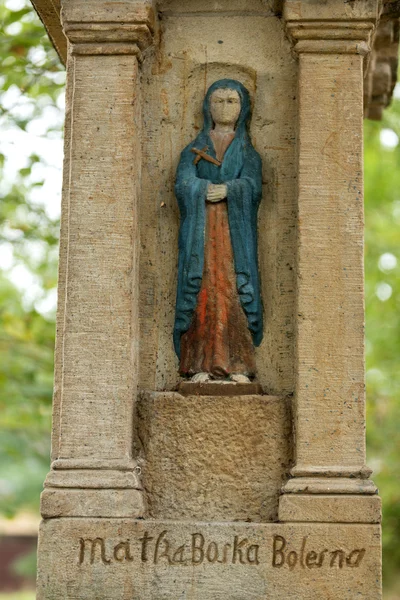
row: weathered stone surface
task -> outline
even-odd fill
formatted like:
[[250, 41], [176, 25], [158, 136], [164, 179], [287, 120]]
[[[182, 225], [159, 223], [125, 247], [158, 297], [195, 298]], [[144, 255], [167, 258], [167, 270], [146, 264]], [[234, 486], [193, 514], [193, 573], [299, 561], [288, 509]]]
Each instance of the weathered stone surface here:
[[289, 494], [287, 493], [280, 497], [279, 510], [279, 520], [282, 522], [332, 522], [363, 523], [381, 523], [381, 500], [378, 496], [332, 495], [319, 495], [311, 497], [306, 494]]
[[[190, 522], [76, 519], [55, 520], [44, 522], [41, 527], [38, 600], [178, 600], [289, 600], [353, 600], [358, 597], [368, 600], [377, 600], [380, 596], [380, 528], [375, 525], [311, 524], [210, 524]], [[40, 575], [44, 567], [46, 578]]]
[[47, 488], [42, 492], [41, 499], [41, 513], [44, 518], [67, 517], [132, 517], [136, 518], [143, 517], [145, 512], [143, 494], [140, 490], [128, 489], [91, 489]]
[[355, 21], [359, 20], [366, 21], [374, 21], [379, 17], [380, 2], [377, 0], [368, 0], [345, 2], [338, 0], [321, 1], [317, 0], [285, 0], [283, 14], [286, 19], [300, 19], [311, 21], [319, 19], [333, 22], [346, 19]]
[[[63, 14], [64, 20], [77, 23], [89, 23], [97, 25], [104, 23], [112, 23], [122, 30], [124, 25], [128, 23], [140, 23], [154, 29], [154, 4], [152, 0], [108, 0], [104, 2], [97, 0], [86, 0], [83, 2], [80, 0], [64, 0], [63, 5]], [[100, 28], [92, 27], [99, 32]]]
[[[347, 470], [354, 476], [365, 468], [364, 315], [363, 286], [363, 247], [362, 96], [363, 91], [362, 58], [358, 53], [359, 22], [353, 24], [346, 21], [332, 24], [326, 35], [330, 41], [337, 33], [343, 52], [310, 53], [307, 49], [299, 48], [299, 110], [298, 135], [301, 141], [298, 160], [297, 315], [296, 389], [295, 394], [296, 418], [296, 465], [294, 473], [300, 476], [337, 473]], [[305, 22], [311, 4], [293, 1], [286, 4], [288, 17], [296, 19], [296, 7], [302, 7], [301, 19], [290, 23], [296, 39], [315, 42], [314, 24]], [[374, 2], [348, 3], [343, 11], [365, 11], [366, 22]], [[329, 10], [333, 19], [340, 3], [334, 1], [329, 9], [327, 3], [319, 3], [317, 17]], [[354, 30], [356, 36], [350, 45], [344, 34]], [[366, 40], [371, 24], [366, 23], [367, 29], [360, 30]], [[317, 44], [324, 44], [324, 28]]]
[[67, 40], [62, 29], [60, 20], [61, 0], [32, 0], [33, 5], [45, 27], [48, 34], [62, 62], [65, 64], [67, 59]]
[[[138, 488], [136, 463], [132, 457], [132, 416], [137, 387], [137, 346], [134, 341], [138, 336], [138, 229], [137, 208], [140, 185], [141, 157], [140, 139], [141, 127], [141, 103], [137, 43], [143, 48], [140, 35], [136, 35], [135, 23], [130, 23], [127, 42], [116, 47], [108, 42], [115, 42], [115, 23], [96, 24], [96, 15], [91, 14], [95, 24], [71, 22], [75, 14], [70, 15], [74, 2], [63, 2], [63, 31], [73, 31], [68, 59], [67, 109], [59, 277], [59, 308], [57, 320], [56, 367], [53, 417], [53, 469], [42, 499], [43, 515], [50, 516], [142, 516], [143, 501], [138, 490], [132, 489], [129, 494], [123, 489]], [[149, 44], [151, 40], [151, 27], [142, 13], [138, 29], [143, 25]]]
[[[363, 233], [362, 106], [364, 58], [370, 51], [372, 37], [379, 13], [379, 2], [375, 0], [345, 3], [340, 0], [310, 3], [306, 0], [286, 0], [284, 7], [286, 26], [299, 56], [298, 175], [298, 196], [296, 322], [295, 447], [296, 464], [291, 473], [294, 477], [284, 487], [285, 493], [306, 495], [308, 500], [281, 497], [279, 518], [294, 521], [339, 519], [346, 502], [324, 499], [318, 495], [351, 494], [357, 496], [376, 492], [365, 465], [364, 309], [363, 290]], [[357, 505], [366, 511], [364, 519], [377, 519], [376, 510], [371, 512], [371, 503], [364, 499]], [[344, 521], [356, 513], [357, 499], [352, 498]]]
[[[394, 88], [397, 81], [398, 58], [399, 48], [399, 35], [400, 25], [399, 21], [400, 13], [400, 3], [395, 3], [391, 2], [386, 4], [382, 17], [376, 32], [367, 75], [365, 79], [364, 92], [364, 102], [365, 116], [371, 119], [378, 120], [382, 118], [384, 109], [390, 104]], [[390, 8], [396, 5], [397, 10], [391, 13]]]
[[142, 481], [146, 492], [149, 514], [152, 518], [217, 520], [270, 521], [276, 519], [279, 492], [290, 466], [292, 457], [290, 399], [264, 396], [215, 397], [194, 396], [184, 397], [176, 393], [149, 393], [143, 393], [138, 406], [139, 437], [143, 447]]
[[[135, 173], [141, 167], [136, 161], [132, 137], [137, 107], [135, 92], [137, 66], [135, 57], [101, 56], [76, 57], [71, 61], [70, 72], [73, 76], [74, 120], [70, 145], [70, 177], [67, 221], [62, 223], [69, 229], [68, 259], [65, 286], [66, 301], [62, 336], [57, 342], [62, 345], [62, 403], [59, 458], [90, 457], [110, 459], [129, 455], [132, 435], [130, 419], [136, 382], [135, 369], [136, 358], [131, 339], [137, 328], [133, 307], [137, 274], [135, 258], [137, 224], [134, 218], [138, 191]], [[100, 77], [100, 73], [107, 73], [107, 83]]]

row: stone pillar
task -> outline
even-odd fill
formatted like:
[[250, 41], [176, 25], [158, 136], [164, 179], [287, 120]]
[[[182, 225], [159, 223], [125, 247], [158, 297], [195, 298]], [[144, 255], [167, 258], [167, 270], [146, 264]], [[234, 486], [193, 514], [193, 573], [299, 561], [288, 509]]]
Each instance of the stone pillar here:
[[[279, 518], [283, 521], [313, 520], [366, 522], [379, 520], [380, 503], [365, 463], [364, 313], [363, 284], [363, 65], [368, 54], [377, 16], [378, 3], [370, 0], [348, 3], [335, 0], [328, 3], [287, 0], [284, 12], [287, 30], [299, 59], [298, 174], [297, 312], [295, 412], [295, 465], [280, 502]], [[359, 495], [373, 496], [360, 500]]]
[[67, 109], [59, 288], [59, 308], [57, 336], [52, 465], [42, 496], [42, 515], [46, 518], [59, 516], [142, 517], [144, 510], [137, 465], [132, 455], [133, 424], [138, 372], [138, 202], [141, 174], [141, 100], [139, 70], [143, 52], [152, 42], [154, 18], [151, 3], [64, 0], [62, 10], [63, 29], [69, 41]]

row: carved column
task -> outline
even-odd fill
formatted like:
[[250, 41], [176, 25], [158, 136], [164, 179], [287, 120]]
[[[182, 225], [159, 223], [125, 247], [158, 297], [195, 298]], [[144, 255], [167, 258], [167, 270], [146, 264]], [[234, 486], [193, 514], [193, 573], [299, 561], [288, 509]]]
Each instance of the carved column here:
[[143, 52], [152, 42], [154, 18], [151, 3], [64, 0], [62, 10], [63, 29], [69, 41], [68, 64], [68, 94], [60, 264], [59, 306], [57, 335], [52, 465], [42, 496], [42, 513], [44, 517], [66, 516], [141, 517], [144, 509], [137, 465], [132, 455], [133, 416], [137, 389], [138, 359], [138, 197], [140, 190], [141, 156], [141, 101], [139, 71]]
[[368, 53], [377, 15], [378, 2], [367, 0], [354, 3], [287, 0], [284, 11], [287, 30], [299, 59], [298, 174], [297, 312], [295, 415], [295, 465], [280, 502], [279, 519], [285, 521], [379, 521], [379, 498], [364, 498], [377, 492], [369, 478], [370, 472], [365, 465], [364, 311], [363, 288], [363, 153], [362, 135], [363, 119], [363, 64]]

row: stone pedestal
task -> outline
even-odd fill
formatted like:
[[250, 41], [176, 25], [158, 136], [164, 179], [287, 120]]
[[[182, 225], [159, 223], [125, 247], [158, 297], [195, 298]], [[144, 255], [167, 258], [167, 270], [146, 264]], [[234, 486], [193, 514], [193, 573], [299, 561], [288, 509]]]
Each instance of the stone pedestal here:
[[281, 486], [287, 477], [292, 461], [291, 418], [291, 401], [287, 398], [263, 396], [221, 396], [183, 397], [176, 393], [146, 393], [139, 399], [138, 436], [142, 446], [137, 456], [143, 456], [142, 480], [147, 499], [148, 513], [151, 518], [161, 518], [174, 520], [185, 519], [203, 521], [243, 521], [264, 522], [277, 520], [278, 502]]
[[[68, 79], [53, 429], [52, 465], [42, 497], [42, 523], [39, 544], [38, 600], [120, 600], [331, 599], [380, 599], [380, 502], [365, 463], [362, 158], [363, 77], [381, 8], [378, 0], [339, 0], [233, 1], [229, 2], [162, 0], [155, 7], [150, 0], [62, 0], [62, 30], [68, 41]], [[253, 104], [251, 138], [263, 161], [263, 197], [259, 214], [259, 262], [265, 318], [264, 341], [256, 351], [257, 384], [225, 395], [214, 388], [179, 387], [178, 365], [171, 341], [176, 288], [178, 213], [172, 185], [180, 152], [201, 127], [201, 106], [205, 91], [216, 79], [238, 78], [250, 91]]]

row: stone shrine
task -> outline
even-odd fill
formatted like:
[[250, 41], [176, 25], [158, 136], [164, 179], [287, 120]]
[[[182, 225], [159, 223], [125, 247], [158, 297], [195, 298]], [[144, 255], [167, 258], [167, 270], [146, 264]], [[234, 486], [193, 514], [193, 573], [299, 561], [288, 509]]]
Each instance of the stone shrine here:
[[[61, 0], [32, 0], [68, 72], [51, 469], [42, 494], [37, 596], [38, 600], [286, 600], [381, 599], [380, 500], [365, 463], [362, 115], [379, 118], [391, 95], [395, 81], [400, 3], [375, 0], [158, 0]], [[227, 78], [248, 91], [252, 110], [249, 138], [262, 163], [262, 197], [258, 213], [258, 263], [264, 319], [263, 338], [254, 353], [256, 379], [252, 382], [182, 381], [172, 339], [177, 285], [179, 213], [174, 188], [181, 151], [202, 132], [202, 102], [210, 85]]]

